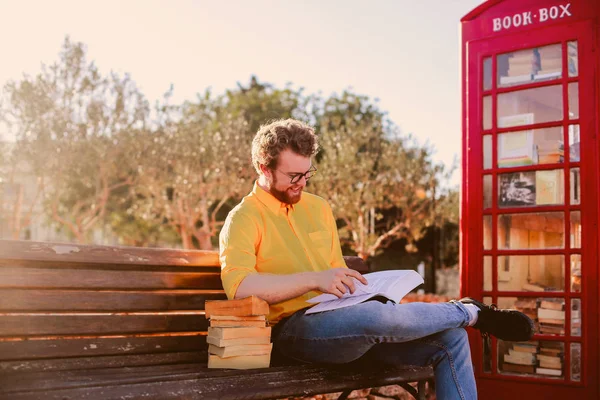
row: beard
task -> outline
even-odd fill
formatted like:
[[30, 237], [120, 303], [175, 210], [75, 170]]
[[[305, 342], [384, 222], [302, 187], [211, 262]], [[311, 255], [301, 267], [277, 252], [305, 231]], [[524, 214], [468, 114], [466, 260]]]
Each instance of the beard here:
[[296, 193], [291, 189], [295, 187], [293, 185], [285, 190], [280, 190], [276, 188], [277, 180], [276, 176], [273, 174], [273, 180], [269, 191], [274, 197], [283, 203], [292, 205], [297, 203], [300, 201], [302, 193], [302, 188], [300, 187], [299, 191]]

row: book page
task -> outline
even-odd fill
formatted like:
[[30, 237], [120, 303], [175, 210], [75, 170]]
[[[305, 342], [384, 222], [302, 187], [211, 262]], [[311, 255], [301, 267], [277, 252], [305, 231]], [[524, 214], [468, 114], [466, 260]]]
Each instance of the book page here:
[[391, 271], [383, 271], [366, 274], [363, 276], [368, 280], [368, 285], [364, 285], [355, 280], [355, 284], [356, 290], [354, 294], [346, 293], [340, 298], [331, 294], [323, 294], [307, 301], [310, 303], [320, 303], [306, 312], [306, 314], [332, 310], [358, 304], [376, 296], [384, 296], [398, 303], [406, 294], [419, 285], [423, 283], [423, 279], [415, 270], [393, 270]]

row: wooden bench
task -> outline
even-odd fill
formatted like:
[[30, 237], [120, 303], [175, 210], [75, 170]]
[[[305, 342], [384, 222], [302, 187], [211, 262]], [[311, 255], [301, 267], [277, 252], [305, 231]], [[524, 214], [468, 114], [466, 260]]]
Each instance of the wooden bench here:
[[[206, 338], [207, 323], [203, 311], [205, 299], [225, 299], [220, 277], [217, 252], [74, 245], [66, 244], [13, 241], [0, 241], [0, 400], [39, 399], [269, 399], [337, 392], [343, 392], [340, 398], [345, 399], [353, 389], [400, 384], [420, 400], [425, 398], [425, 382], [434, 376], [431, 367], [362, 366], [358, 363], [342, 366], [292, 365], [275, 362], [271, 368], [244, 371], [206, 369]], [[360, 259], [347, 257], [347, 264], [360, 270], [364, 265]], [[418, 382], [418, 392], [411, 386], [408, 382]]]

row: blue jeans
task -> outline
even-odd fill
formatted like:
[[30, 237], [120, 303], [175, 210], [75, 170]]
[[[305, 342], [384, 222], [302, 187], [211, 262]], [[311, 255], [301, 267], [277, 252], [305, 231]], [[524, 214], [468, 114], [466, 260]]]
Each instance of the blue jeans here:
[[436, 394], [438, 400], [471, 400], [477, 398], [477, 394], [467, 334], [463, 327], [468, 326], [469, 314], [463, 304], [456, 302], [432, 304], [428, 303], [418, 303], [396, 304], [390, 301], [385, 303], [373, 300], [353, 306], [322, 313], [305, 315], [305, 310], [299, 311], [279, 323], [274, 331], [273, 340], [276, 350], [285, 356], [306, 362], [339, 364], [351, 362], [361, 357], [383, 363], [399, 365], [433, 365], [435, 370]]

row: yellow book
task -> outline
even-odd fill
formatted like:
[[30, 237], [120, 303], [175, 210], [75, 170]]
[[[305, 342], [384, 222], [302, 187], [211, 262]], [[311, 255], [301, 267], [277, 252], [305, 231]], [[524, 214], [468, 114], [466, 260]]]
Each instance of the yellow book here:
[[271, 327], [242, 327], [236, 328], [212, 327], [208, 327], [208, 336], [213, 337], [219, 339], [231, 339], [244, 338], [261, 337], [263, 336], [270, 337], [271, 331]]
[[266, 321], [255, 321], [233, 320], [215, 320], [211, 318], [210, 323], [210, 327], [266, 327]]
[[551, 204], [564, 204], [564, 183], [563, 170], [544, 170], [542, 171], [536, 171], [536, 205]]
[[249, 355], [223, 358], [209, 353], [208, 362], [208, 368], [220, 368], [243, 369], [266, 368], [270, 367], [270, 354], [258, 355]]
[[266, 321], [266, 317], [264, 315], [254, 316], [242, 316], [244, 317], [236, 316], [227, 316], [217, 315], [213, 315], [209, 318], [212, 320], [225, 320], [246, 321]]
[[232, 346], [220, 347], [210, 344], [209, 345], [209, 353], [224, 358], [236, 356], [249, 355], [259, 355], [270, 354], [272, 349], [272, 345], [270, 342], [269, 344], [247, 345]]
[[251, 338], [227, 339], [222, 339], [216, 338], [209, 336], [207, 336], [206, 340], [208, 344], [212, 344], [212, 345], [220, 347], [237, 346], [242, 345], [265, 344], [270, 344], [270, 336], [255, 337]]
[[209, 318], [214, 315], [229, 316], [250, 316], [269, 315], [269, 304], [265, 301], [255, 296], [251, 296], [243, 299], [229, 300], [214, 300], [205, 302], [205, 317]]

